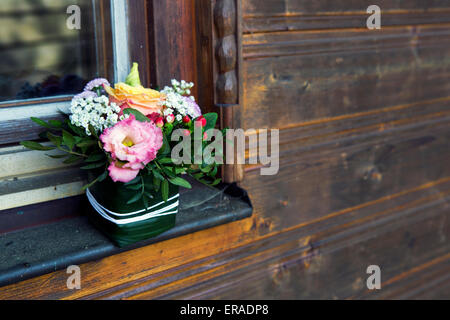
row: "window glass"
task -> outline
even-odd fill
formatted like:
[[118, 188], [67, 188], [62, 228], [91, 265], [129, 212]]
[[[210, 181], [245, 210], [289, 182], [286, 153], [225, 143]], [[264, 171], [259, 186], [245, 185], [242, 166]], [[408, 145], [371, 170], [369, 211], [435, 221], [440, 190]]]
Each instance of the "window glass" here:
[[0, 103], [8, 101], [69, 95], [80, 92], [84, 86], [87, 80], [97, 76], [97, 69], [98, 59], [95, 27], [93, 14], [95, 1], [89, 0], [1, 0], [0, 7]]

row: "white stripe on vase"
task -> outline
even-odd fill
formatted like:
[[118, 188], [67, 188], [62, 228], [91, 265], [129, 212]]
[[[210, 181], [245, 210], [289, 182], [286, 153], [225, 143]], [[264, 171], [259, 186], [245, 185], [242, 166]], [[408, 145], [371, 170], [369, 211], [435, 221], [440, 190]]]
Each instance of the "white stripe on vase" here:
[[[112, 215], [120, 217], [124, 217], [137, 214], [150, 210], [163, 204], [165, 203], [167, 203], [163, 201], [144, 209], [129, 213], [117, 213], [109, 210], [103, 206], [97, 201], [88, 188], [85, 193], [89, 196], [87, 197], [91, 196], [96, 203], [105, 211]], [[179, 194], [176, 194], [176, 195], [168, 199], [167, 202], [170, 201], [175, 199], [179, 197]]]
[[[120, 219], [118, 220], [111, 217], [105, 213], [92, 196], [92, 195], [88, 194], [88, 199], [91, 204], [96, 211], [104, 218], [114, 223], [115, 224], [120, 225], [147, 220], [156, 217], [172, 214], [177, 214], [178, 210], [179, 201], [178, 201], [171, 205], [163, 209], [158, 210], [144, 215], [132, 218], [124, 219]], [[169, 210], [174, 208], [178, 208], [176, 210], [167, 212], [165, 211]]]

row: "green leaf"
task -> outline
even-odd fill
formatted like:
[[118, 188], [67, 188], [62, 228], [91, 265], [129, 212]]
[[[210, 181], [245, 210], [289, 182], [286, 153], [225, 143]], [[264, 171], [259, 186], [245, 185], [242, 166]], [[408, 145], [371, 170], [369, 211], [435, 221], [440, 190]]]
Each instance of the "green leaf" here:
[[54, 150], [55, 148], [56, 147], [44, 146], [39, 143], [32, 141], [23, 141], [19, 143], [25, 147], [32, 150], [45, 151]]
[[170, 152], [171, 151], [169, 142], [165, 134], [163, 134], [163, 145], [158, 152], [158, 155], [163, 156], [165, 156], [169, 154]]
[[174, 127], [173, 124], [169, 123], [166, 123], [165, 127], [164, 128], [164, 132], [166, 136], [170, 136], [173, 131]]
[[94, 127], [90, 124], [89, 123], [88, 128], [92, 136], [95, 136], [93, 137], [98, 138], [97, 132], [96, 131]]
[[214, 186], [218, 184], [223, 180], [219, 178], [215, 180], [211, 185], [212, 186]]
[[139, 63], [134, 62], [131, 70], [125, 81], [126, 84], [131, 86], [136, 87], [142, 86], [139, 75], [138, 64]]
[[210, 177], [214, 177], [216, 176], [218, 171], [218, 167], [216, 165], [213, 170], [208, 174]]
[[100, 182], [104, 181], [107, 177], [108, 175], [108, 171], [105, 171], [105, 172], [101, 174], [98, 178], [99, 183]]
[[136, 202], [140, 200], [142, 197], [142, 193], [138, 193], [132, 197], [127, 203], [127, 204], [131, 204]]
[[132, 185], [125, 187], [130, 190], [134, 190], [136, 191], [142, 189], [142, 185], [140, 184], [134, 184], [136, 185]]
[[154, 177], [159, 180], [161, 181], [165, 180], [164, 176], [158, 171], [157, 170], [153, 170]]
[[193, 177], [197, 180], [205, 176], [204, 175], [204, 174], [200, 172], [201, 173], [192, 174], [192, 178]]
[[166, 202], [168, 200], [169, 190], [169, 184], [167, 180], [163, 180], [161, 186], [162, 199]]
[[144, 192], [144, 196], [145, 196], [150, 199], [153, 199], [154, 197], [151, 193], [147, 192]]
[[84, 166], [81, 167], [81, 169], [85, 170], [89, 170], [99, 168], [105, 166], [105, 162], [102, 162], [98, 163], [94, 163]]
[[145, 208], [149, 208], [150, 207], [147, 197], [143, 196], [142, 197], [142, 198]]
[[205, 131], [215, 128], [218, 118], [218, 114], [216, 113], [208, 113], [203, 115], [204, 119], [205, 118], [207, 122], [205, 127], [204, 128]]
[[52, 126], [50, 125], [46, 122], [40, 119], [35, 117], [31, 117], [30, 119], [37, 124], [46, 128], [51, 129], [52, 129]]
[[75, 155], [71, 155], [69, 158], [62, 162], [65, 164], [73, 164], [81, 161], [84, 158]]
[[77, 143], [76, 146], [81, 148], [93, 146], [97, 144], [97, 142], [96, 140], [88, 139], [82, 139], [81, 142]]
[[181, 177], [177, 177], [175, 178], [169, 179], [170, 183], [189, 189], [193, 188], [192, 187], [190, 183], [184, 179], [180, 178]]
[[175, 173], [168, 169], [169, 168], [163, 167], [162, 168], [163, 172], [169, 177], [171, 178], [175, 178], [176, 177]]
[[186, 168], [183, 168], [175, 167], [175, 174], [177, 175], [185, 172], [186, 170]]
[[75, 140], [74, 136], [67, 131], [65, 130], [63, 130], [63, 141], [66, 146], [72, 151], [75, 145]]
[[130, 181], [124, 184], [126, 186], [132, 185], [137, 183], [141, 181], [141, 177], [139, 176]]
[[214, 165], [208, 165], [204, 167], [200, 167], [200, 170], [205, 173], [208, 173], [212, 170], [213, 166]]
[[163, 159], [159, 159], [158, 162], [161, 164], [171, 164], [173, 163], [171, 158], [161, 158]]
[[47, 136], [47, 132], [49, 131], [42, 131], [44, 132], [40, 132], [38, 135], [40, 139], [44, 139], [42, 140], [48, 139]]
[[62, 138], [61, 136], [57, 136], [49, 132], [47, 132], [47, 136], [48, 140], [54, 144], [55, 146], [60, 147], [60, 146], [62, 142]]
[[55, 120], [50, 120], [48, 121], [51, 126], [57, 128], [61, 128], [63, 123], [61, 122], [63, 121]]
[[135, 109], [127, 108], [123, 110], [123, 114], [127, 115], [131, 115], [131, 114], [135, 116], [136, 120], [140, 121], [141, 122], [150, 122], [150, 119], [148, 118], [139, 111]]
[[160, 190], [161, 182], [162, 180], [159, 179], [154, 176], [153, 177], [153, 185], [155, 189], [155, 191], [159, 191]]
[[105, 154], [103, 153], [94, 153], [90, 155], [85, 161], [86, 162], [96, 162], [102, 160], [106, 159], [105, 158]]
[[80, 136], [85, 136], [86, 134], [85, 135], [85, 130], [72, 124], [69, 119], [68, 121], [67, 119], [66, 123], [71, 130], [76, 134]]
[[82, 187], [82, 191], [83, 191], [95, 184], [96, 182], [100, 182], [104, 180], [107, 176], [108, 171], [106, 171], [103, 173], [98, 177], [90, 183]]
[[60, 159], [64, 158], [68, 156], [67, 154], [63, 155], [53, 155], [45, 154], [49, 157], [55, 159]]

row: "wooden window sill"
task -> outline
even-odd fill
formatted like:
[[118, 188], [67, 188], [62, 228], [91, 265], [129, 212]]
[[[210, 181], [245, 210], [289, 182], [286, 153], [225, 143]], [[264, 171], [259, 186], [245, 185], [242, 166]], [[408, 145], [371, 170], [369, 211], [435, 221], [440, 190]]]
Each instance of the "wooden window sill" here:
[[[82, 214], [72, 216], [52, 222], [0, 234], [0, 286], [3, 286], [65, 268], [70, 265], [77, 265], [162, 241], [245, 218], [250, 217], [252, 213], [252, 207], [246, 192], [234, 184], [222, 186], [222, 190], [213, 189], [200, 185], [195, 185], [193, 189], [180, 194], [180, 210], [177, 216], [176, 227], [158, 236], [124, 248], [118, 248], [107, 238], [90, 224], [86, 216]], [[84, 206], [84, 211], [92, 209], [88, 206]]]

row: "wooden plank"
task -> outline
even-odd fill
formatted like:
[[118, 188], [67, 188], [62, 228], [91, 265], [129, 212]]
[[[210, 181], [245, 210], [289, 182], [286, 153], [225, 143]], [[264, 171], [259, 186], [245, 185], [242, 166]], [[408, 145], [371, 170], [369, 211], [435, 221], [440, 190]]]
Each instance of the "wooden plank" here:
[[149, 11], [150, 1], [138, 0], [127, 0], [128, 10], [128, 21], [129, 53], [131, 61], [139, 63], [139, 67], [141, 82], [145, 87], [150, 87], [151, 81], [150, 76], [152, 67], [152, 63], [150, 57], [151, 53], [149, 38], [150, 40], [149, 15], [148, 17]]
[[293, 139], [291, 143], [280, 146], [280, 169], [276, 176], [261, 176], [258, 168], [247, 172], [243, 186], [250, 194], [256, 212], [264, 216], [266, 221], [270, 221], [271, 227], [276, 229], [303, 223], [342, 209], [370, 201], [441, 178], [450, 177], [450, 168], [444, 164], [450, 161], [449, 145], [449, 118], [445, 119], [438, 114], [427, 122], [406, 125], [402, 128], [378, 131], [373, 127], [365, 133], [351, 137], [333, 140], [333, 135], [314, 139], [309, 146], [308, 139], [302, 140]]
[[[426, 210], [417, 209], [414, 216], [387, 222], [390, 226], [377, 224], [360, 230], [356, 228], [334, 237], [314, 236], [305, 243], [311, 243], [309, 250], [303, 246], [305, 239], [293, 237], [289, 246], [279, 250], [278, 256], [249, 259], [246, 264], [241, 260], [227, 266], [226, 271], [209, 277], [205, 273], [200, 276], [182, 280], [186, 286], [175, 290], [169, 285], [138, 295], [132, 298], [205, 299], [244, 299], [250, 296], [256, 299], [340, 299], [351, 298], [353, 293], [367, 292], [366, 281], [368, 277], [366, 270], [369, 265], [375, 264], [380, 266], [382, 279], [388, 279], [407, 270], [412, 266], [420, 265], [437, 257], [448, 257], [449, 244], [440, 234], [448, 232], [450, 225], [446, 218], [447, 210], [445, 204], [438, 208], [434, 208], [432, 215]], [[372, 291], [367, 293], [369, 298], [377, 293]]]
[[400, 299], [404, 300], [409, 299], [429, 299], [447, 297], [450, 292], [449, 289], [450, 276], [448, 272], [450, 268], [450, 253], [448, 253], [437, 257], [420, 265], [411, 268], [399, 274], [382, 281], [382, 290], [374, 292], [363, 291], [350, 298], [355, 299]]
[[[393, 220], [410, 221], [408, 217], [414, 216], [426, 219], [440, 213], [434, 207], [438, 208], [447, 201], [450, 184], [448, 180], [428, 184], [363, 205], [331, 214], [325, 219], [317, 219], [309, 223], [289, 228], [282, 233], [275, 230], [270, 234], [262, 235], [270, 226], [268, 222], [259, 217], [225, 225], [143, 248], [138, 249], [82, 265], [83, 285], [80, 291], [69, 291], [66, 287], [67, 275], [64, 270], [9, 286], [0, 289], [0, 298], [94, 298], [104, 297], [123, 298], [149, 291], [149, 294], [167, 294], [168, 290], [158, 291], [153, 289], [173, 282], [171, 292], [176, 292], [192, 282], [191, 275], [213, 272], [219, 267], [219, 275], [233, 271], [227, 267], [228, 262], [239, 268], [260, 261], [258, 257], [275, 259], [285, 252], [298, 248], [303, 259], [307, 259], [316, 241], [329, 237], [328, 243], [334, 244], [333, 235], [340, 233], [345, 236], [341, 239], [346, 240], [346, 229], [357, 228], [353, 233], [366, 233], [364, 228], [370, 228], [379, 235], [386, 232], [385, 228], [378, 228], [380, 219], [385, 226], [393, 226]], [[442, 250], [442, 246], [433, 246], [436, 251], [430, 252], [431, 256], [438, 250]], [[353, 239], [357, 242], [362, 240], [355, 235]], [[312, 237], [322, 231], [322, 236]], [[193, 281], [200, 284], [201, 278]], [[444, 194], [438, 190], [447, 190]], [[227, 251], [234, 248], [239, 251]], [[34, 290], [39, 287], [39, 291]]]
[[32, 106], [16, 106], [0, 108], [0, 145], [6, 145], [19, 142], [25, 140], [34, 140], [39, 138], [38, 134], [46, 130], [44, 127], [38, 125], [29, 119], [32, 116], [40, 118], [46, 121], [51, 120], [64, 120], [65, 118], [61, 112], [68, 112], [70, 101], [53, 102], [39, 104]]
[[[181, 1], [170, 0], [166, 1], [151, 1], [149, 8], [150, 26], [149, 24], [151, 38], [150, 45], [152, 66], [151, 83], [152, 87], [163, 87], [170, 84], [170, 80], [175, 78], [188, 81], [197, 82], [195, 41], [195, 23], [194, 16], [195, 8], [193, 0]], [[197, 96], [196, 88], [194, 87], [194, 95]]]
[[[267, 0], [263, 1], [257, 0], [246, 0], [243, 7], [244, 15], [248, 16], [257, 15], [293, 15], [334, 14], [365, 13], [367, 8], [374, 3], [369, 0], [319, 0], [313, 1], [291, 0]], [[392, 12], [420, 12], [439, 11], [442, 9], [448, 9], [449, 5], [448, 0], [431, 0], [427, 1], [417, 0], [380, 0], [376, 3], [383, 11]]]
[[[342, 15], [326, 14], [315, 14], [311, 15], [293, 14], [286, 14], [274, 15], [270, 12], [266, 14], [245, 16], [243, 33], [249, 34], [278, 31], [312, 30], [329, 29], [358, 28], [366, 28], [367, 19], [370, 15], [366, 13], [340, 14]], [[450, 23], [450, 12], [446, 10], [433, 11], [429, 12], [409, 12], [405, 13], [387, 12], [383, 9], [382, 14], [382, 28], [393, 26], [435, 24]]]
[[[271, 0], [262, 2], [255, 0], [251, 0], [244, 3], [244, 33], [251, 33], [281, 31], [306, 30], [349, 28], [366, 28], [366, 22], [369, 16], [365, 10], [374, 3], [367, 1], [331, 1], [321, 0], [311, 3], [294, 0], [281, 1]], [[445, 1], [426, 2], [398, 1], [387, 1], [378, 1], [377, 5], [382, 9], [382, 27], [408, 25], [446, 23], [450, 21], [450, 12]]]
[[306, 121], [390, 107], [433, 99], [447, 97], [450, 90], [450, 86], [447, 80], [450, 75], [450, 48], [447, 40], [450, 36], [449, 27], [423, 27], [415, 29], [394, 28], [377, 33], [365, 31], [331, 32], [297, 32], [251, 35], [244, 37], [244, 108], [245, 116], [243, 120], [245, 128], [280, 128]]

